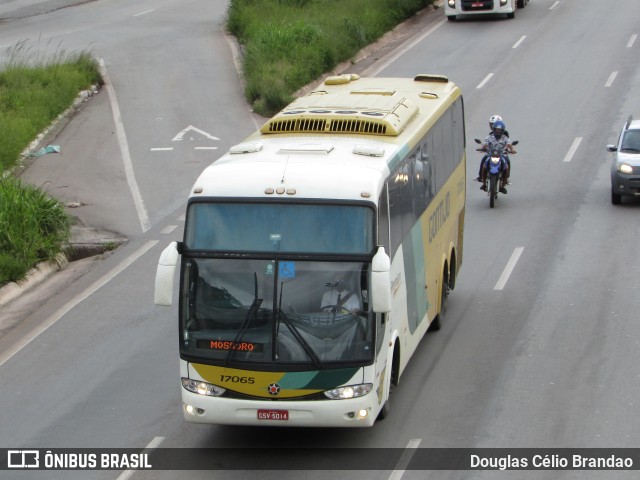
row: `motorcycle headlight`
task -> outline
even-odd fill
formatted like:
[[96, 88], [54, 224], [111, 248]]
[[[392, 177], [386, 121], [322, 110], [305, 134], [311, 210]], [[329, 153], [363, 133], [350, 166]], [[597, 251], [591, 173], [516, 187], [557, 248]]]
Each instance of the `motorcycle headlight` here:
[[499, 164], [500, 162], [500, 157], [491, 157], [491, 163], [495, 165]]

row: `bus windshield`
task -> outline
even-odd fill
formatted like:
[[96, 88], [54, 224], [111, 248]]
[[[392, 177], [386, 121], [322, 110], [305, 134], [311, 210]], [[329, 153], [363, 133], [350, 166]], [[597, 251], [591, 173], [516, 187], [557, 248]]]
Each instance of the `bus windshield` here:
[[319, 368], [329, 363], [370, 363], [373, 358], [374, 343], [373, 314], [369, 312], [368, 299], [369, 272], [367, 263], [354, 262], [286, 261], [281, 260], [186, 258], [184, 265], [181, 289], [181, 355], [216, 365], [297, 364]]
[[232, 203], [194, 202], [189, 205], [184, 245], [187, 249], [213, 251], [256, 252], [318, 253], [339, 254], [371, 254], [374, 249], [374, 213], [373, 209], [362, 205], [337, 205], [266, 203]]

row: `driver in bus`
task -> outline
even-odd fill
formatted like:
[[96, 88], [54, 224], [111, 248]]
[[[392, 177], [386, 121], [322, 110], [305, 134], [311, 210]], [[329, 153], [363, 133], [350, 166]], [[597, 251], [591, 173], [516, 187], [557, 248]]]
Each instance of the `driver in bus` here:
[[321, 310], [345, 314], [350, 313], [358, 315], [361, 311], [361, 307], [358, 295], [354, 292], [352, 292], [346, 288], [346, 282], [338, 276], [334, 280], [333, 282], [327, 282], [324, 286], [331, 288], [324, 293], [321, 302]]

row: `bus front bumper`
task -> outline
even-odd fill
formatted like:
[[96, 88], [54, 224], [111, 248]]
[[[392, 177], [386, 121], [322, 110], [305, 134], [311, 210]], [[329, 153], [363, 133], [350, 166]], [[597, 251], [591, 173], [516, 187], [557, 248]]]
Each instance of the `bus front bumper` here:
[[236, 425], [250, 425], [296, 427], [369, 427], [373, 425], [380, 409], [373, 393], [355, 399], [302, 401], [271, 401], [232, 399], [200, 395], [182, 389], [183, 414], [186, 421], [196, 423]]

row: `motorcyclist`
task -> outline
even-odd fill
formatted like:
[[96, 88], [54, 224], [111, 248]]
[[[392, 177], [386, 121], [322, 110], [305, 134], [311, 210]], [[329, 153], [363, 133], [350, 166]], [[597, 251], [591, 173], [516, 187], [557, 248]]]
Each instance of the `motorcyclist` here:
[[[496, 146], [500, 148], [504, 154], [503, 157], [508, 153], [516, 153], [506, 132], [506, 126], [503, 121], [499, 120], [494, 122], [492, 132], [485, 140], [481, 150], [487, 152], [486, 158], [488, 159], [490, 153]], [[508, 194], [505, 185], [508, 180], [510, 167], [505, 158], [505, 165], [500, 182], [499, 191], [504, 194]], [[485, 191], [487, 190], [487, 169], [485, 165], [486, 160], [484, 160], [481, 177], [482, 183], [481, 189]]]
[[[482, 173], [483, 167], [485, 163], [488, 158], [488, 154], [483, 156], [480, 162], [479, 168], [478, 175], [475, 180], [482, 183]], [[489, 120], [490, 130], [489, 136], [493, 131], [495, 122], [500, 121], [502, 122], [503, 120], [501, 116], [496, 114], [491, 116]], [[509, 155], [505, 155], [509, 168], [510, 170], [510, 160], [508, 156]], [[502, 133], [509, 137], [509, 133], [506, 130]], [[507, 184], [509, 184], [508, 177], [507, 179]]]

